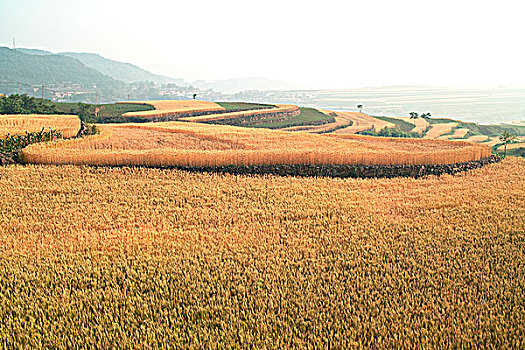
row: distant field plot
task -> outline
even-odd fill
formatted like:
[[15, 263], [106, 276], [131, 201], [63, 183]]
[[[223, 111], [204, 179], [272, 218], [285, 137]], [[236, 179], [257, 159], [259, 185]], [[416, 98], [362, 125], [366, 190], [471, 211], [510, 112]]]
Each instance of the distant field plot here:
[[457, 127], [459, 124], [458, 122], [450, 122], [446, 123], [440, 123], [432, 124], [431, 127], [424, 137], [426, 139], [436, 139], [440, 137], [441, 135], [450, 133], [453, 129]]
[[335, 122], [335, 118], [316, 109], [304, 107], [293, 106], [293, 111], [287, 112], [288, 115], [283, 118], [278, 114], [272, 117], [250, 124], [251, 123], [242, 124], [242, 126], [275, 129], [283, 129], [288, 127], [303, 126], [310, 126], [323, 125]]
[[399, 120], [400, 121], [414, 125], [413, 126], [410, 130], [406, 130], [404, 131], [416, 132], [420, 134], [421, 134], [426, 131], [426, 130], [430, 124], [425, 118], [420, 118], [400, 117], [390, 117], [390, 118]]
[[43, 127], [45, 130], [54, 129], [61, 132], [66, 139], [77, 135], [80, 128], [80, 119], [75, 115], [45, 115], [25, 114], [23, 115], [0, 115], [0, 138], [4, 137], [8, 134], [14, 135], [17, 134], [25, 134], [25, 132], [36, 132], [41, 131]]
[[492, 147], [500, 143], [502, 143], [499, 137], [489, 137], [487, 141], [481, 143], [481, 144], [486, 145], [490, 147]]
[[365, 137], [357, 135], [319, 135], [278, 131], [274, 130], [213, 125], [183, 122], [164, 122], [140, 124], [98, 125], [101, 134], [80, 139], [30, 146], [23, 151], [24, 160], [30, 163], [53, 164], [126, 165], [167, 166], [197, 166], [307, 164], [366, 164], [370, 165], [391, 164], [448, 164], [480, 159], [490, 156], [490, 148], [466, 142], [454, 142], [438, 140], [418, 140]]
[[[329, 133], [342, 128], [350, 126], [353, 122], [347, 118], [343, 118], [338, 116], [334, 116], [335, 121], [326, 124], [318, 125], [311, 125], [295, 126], [287, 127], [280, 130], [287, 131], [299, 131], [311, 133]], [[330, 116], [332, 113], [335, 114], [334, 112], [323, 110], [319, 111]]]
[[102, 105], [96, 106], [96, 113], [99, 118], [105, 119], [117, 116], [120, 117], [127, 113], [132, 113], [139, 112], [150, 111], [154, 110], [154, 107], [149, 105], [140, 105], [129, 103], [115, 103], [117, 104]]
[[[517, 137], [515, 142], [507, 144], [507, 150], [517, 149], [521, 148], [525, 148], [525, 137]], [[504, 150], [504, 145], [502, 145], [498, 147], [499, 152]]]
[[396, 125], [393, 123], [381, 120], [370, 116], [366, 114], [354, 112], [340, 112], [336, 112], [337, 117], [351, 121], [351, 126], [346, 127], [338, 129], [333, 132], [336, 134], [355, 134], [355, 133], [373, 128], [378, 131], [385, 127], [390, 128], [394, 128]]
[[437, 138], [440, 139], [445, 139], [443, 140], [452, 139], [462, 139], [466, 136], [469, 131], [468, 129], [462, 128], [456, 128], [453, 133], [447, 135], [443, 135]]
[[[507, 150], [522, 148], [525, 148], [525, 142], [516, 142], [518, 143], [513, 143], [507, 144]], [[498, 147], [499, 152], [504, 150], [504, 145], [502, 145]]]
[[144, 105], [149, 105], [154, 107], [156, 109], [147, 111], [130, 112], [123, 114], [124, 117], [128, 117], [151, 118], [151, 119], [168, 117], [185, 116], [192, 113], [196, 113], [226, 111], [226, 108], [223, 107], [216, 103], [207, 101], [189, 100], [150, 100], [148, 101], [142, 101], [120, 102], [118, 103]]
[[292, 105], [276, 105], [276, 108], [269, 108], [247, 110], [243, 110], [232, 112], [228, 112], [216, 114], [191, 117], [185, 117], [178, 119], [182, 121], [200, 123], [215, 123], [219, 124], [221, 123], [246, 126], [257, 126], [269, 123], [276, 122], [289, 119], [294, 116], [300, 113], [299, 107]]
[[483, 142], [488, 140], [489, 138], [488, 136], [484, 135], [472, 135], [474, 136], [470, 136], [467, 140], [473, 142]]
[[253, 103], [243, 102], [215, 102], [219, 105], [225, 108], [226, 112], [242, 111], [247, 110], [259, 109], [272, 108], [276, 108], [276, 106], [275, 105], [267, 104]]

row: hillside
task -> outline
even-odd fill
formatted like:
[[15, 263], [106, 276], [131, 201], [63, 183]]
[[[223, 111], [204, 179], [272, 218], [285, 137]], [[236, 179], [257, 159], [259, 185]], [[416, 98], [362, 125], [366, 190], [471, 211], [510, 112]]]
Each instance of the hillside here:
[[[170, 83], [182, 86], [188, 85], [181, 79], [175, 79], [168, 77], [154, 74], [132, 64], [107, 59], [97, 54], [68, 52], [56, 54], [45, 50], [20, 48], [13, 50], [6, 47], [0, 47], [0, 92], [11, 94], [17, 92], [17, 82], [21, 83], [19, 92], [34, 95], [39, 95], [41, 91], [33, 91], [32, 84], [38, 85], [44, 83], [48, 86], [52, 85], [67, 86], [69, 91], [74, 86], [79, 86], [86, 91], [93, 91], [104, 96], [105, 101], [109, 101], [125, 97], [130, 91], [134, 91], [134, 96], [141, 98], [154, 97], [160, 96], [155, 92], [151, 93], [148, 89], [143, 87], [139, 92], [126, 84], [145, 82], [150, 85], [154, 83], [159, 84]], [[45, 96], [50, 97], [48, 90]]]
[[33, 54], [27, 54], [17, 50], [13, 50], [6, 47], [0, 47], [0, 81], [20, 81], [31, 84], [40, 84], [43, 82], [50, 84], [61, 84], [68, 82], [82, 85], [87, 88], [92, 88], [96, 86], [100, 91], [109, 93], [116, 90], [122, 89], [123, 83], [112, 78], [92, 68], [88, 67], [78, 60], [74, 58], [62, 55], [50, 54], [43, 55]]
[[175, 83], [179, 85], [185, 85], [185, 82], [181, 79], [175, 79], [165, 76], [154, 74], [135, 65], [128, 63], [121, 62], [105, 58], [97, 54], [89, 53], [83, 53], [65, 52], [60, 54], [78, 59], [80, 61], [88, 67], [95, 69], [108, 76], [126, 83], [130, 83], [142, 81], [151, 81], [160, 84], [171, 83]]

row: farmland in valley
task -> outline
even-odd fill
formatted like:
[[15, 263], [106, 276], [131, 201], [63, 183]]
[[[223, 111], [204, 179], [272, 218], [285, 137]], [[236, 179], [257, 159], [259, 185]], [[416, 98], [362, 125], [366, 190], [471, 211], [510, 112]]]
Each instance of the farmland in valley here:
[[[336, 111], [299, 107], [291, 105], [279, 105], [239, 102], [213, 102], [189, 100], [165, 100], [163, 101], [145, 101], [123, 102], [113, 105], [95, 105], [91, 108], [93, 113], [97, 112], [97, 116], [87, 118], [92, 122], [138, 122], [176, 120], [217, 124], [236, 125], [246, 127], [267, 128], [310, 133], [359, 134], [394, 137], [420, 137], [430, 139], [441, 139], [482, 143], [493, 148], [494, 152], [498, 153], [502, 144], [498, 137], [504, 130], [521, 137], [525, 136], [525, 124], [517, 122], [506, 124], [484, 125], [443, 118], [423, 117], [411, 118], [407, 116], [371, 116], [363, 113]], [[58, 104], [58, 109], [67, 112], [75, 111], [69, 104]], [[518, 150], [523, 147], [518, 142], [509, 149]]]
[[[499, 144], [497, 136], [478, 137], [475, 127], [447, 120], [372, 117], [362, 113], [321, 111], [294, 106], [229, 103], [212, 104], [188, 101], [147, 107], [139, 104], [118, 104], [92, 110], [120, 122], [128, 118], [158, 118], [151, 113], [167, 113], [180, 121], [96, 124], [97, 135], [33, 144], [20, 151], [26, 165], [0, 166], [0, 343], [17, 347], [50, 348], [82, 343], [89, 348], [187, 346], [198, 348], [223, 347], [323, 348], [470, 347], [483, 343], [495, 347], [519, 348], [523, 337], [525, 256], [522, 248], [525, 243], [525, 159], [510, 157], [499, 163], [451, 176], [385, 179], [339, 179], [328, 177], [291, 177], [203, 173], [143, 167], [188, 166], [194, 167], [308, 164], [313, 165], [427, 165], [458, 163], [485, 158], [492, 152], [488, 145], [467, 140]], [[5, 132], [34, 127], [35, 122], [54, 121], [53, 127], [77, 133], [81, 121], [75, 116], [25, 116], [0, 116]], [[371, 128], [417, 133], [419, 137], [434, 133], [436, 138], [456, 138], [461, 141], [418, 138], [394, 138], [353, 135]], [[209, 123], [239, 123], [249, 127], [215, 125]], [[193, 116], [197, 104], [204, 113]], [[287, 126], [287, 131], [266, 128]]]
[[367, 180], [265, 176], [242, 176], [192, 173], [177, 170], [18, 165], [0, 168], [0, 342], [18, 347], [49, 348], [80, 344], [89, 348], [188, 347], [318, 348], [429, 348], [468, 347], [520, 348], [523, 341], [525, 254], [525, 159], [509, 158], [499, 163], [456, 176]]

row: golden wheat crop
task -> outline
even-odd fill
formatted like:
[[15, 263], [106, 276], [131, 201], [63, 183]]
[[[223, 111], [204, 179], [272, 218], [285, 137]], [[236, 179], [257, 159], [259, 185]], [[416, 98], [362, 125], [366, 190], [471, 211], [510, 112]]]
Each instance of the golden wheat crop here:
[[454, 176], [370, 180], [200, 174], [171, 170], [136, 168], [102, 168], [67, 166], [0, 166], [0, 344], [6, 348], [341, 348], [427, 348], [523, 348], [525, 312], [525, 160], [510, 157], [500, 163]]
[[456, 128], [452, 134], [451, 134], [439, 136], [438, 139], [448, 140], [449, 139], [463, 139], [467, 134], [470, 130], [465, 128]]
[[[507, 148], [508, 150], [512, 149], [525, 148], [525, 139], [524, 137], [520, 137], [519, 139], [518, 137], [518, 142], [510, 143], [507, 144]], [[505, 147], [506, 146], [502, 145], [498, 147], [499, 152], [500, 151], [503, 151]]]
[[354, 134], [354, 133], [374, 128], [374, 130], [378, 131], [386, 127], [389, 128], [394, 128], [396, 124], [378, 119], [363, 113], [349, 112], [335, 112], [339, 118], [346, 119], [352, 122], [352, 125], [347, 127], [338, 129], [333, 132], [335, 134]]
[[23, 150], [23, 158], [27, 163], [45, 164], [183, 166], [257, 165], [266, 164], [364, 164], [368, 165], [391, 164], [444, 164], [464, 162], [484, 158], [490, 156], [490, 148], [466, 142], [454, 142], [438, 140], [376, 138], [353, 135], [320, 135], [228, 126], [181, 122], [164, 122], [160, 123], [107, 125], [99, 125], [100, 135], [76, 140], [69, 140], [29, 146]]
[[336, 115], [338, 114], [332, 111], [319, 109], [319, 111], [327, 115], [335, 115], [335, 122], [319, 125], [311, 125], [295, 126], [284, 128], [279, 129], [285, 131], [299, 131], [313, 133], [326, 133], [342, 128], [346, 127], [350, 125], [350, 119], [338, 116]]
[[472, 135], [466, 140], [473, 142], [483, 142], [488, 140], [489, 138], [488, 136], [484, 135]]
[[189, 122], [201, 123], [206, 122], [217, 121], [227, 119], [243, 118], [244, 117], [261, 115], [271, 113], [294, 113], [299, 114], [300, 110], [298, 106], [292, 105], [276, 105], [275, 104], [276, 108], [270, 108], [249, 110], [216, 114], [191, 117], [183, 117], [178, 120]]
[[65, 138], [75, 137], [80, 129], [80, 119], [75, 115], [42, 115], [29, 114], [25, 115], [0, 115], [0, 137], [4, 137], [8, 134], [25, 134], [25, 132], [38, 132], [43, 128], [47, 130], [54, 129], [61, 131]]
[[430, 129], [428, 131], [424, 136], [424, 138], [429, 139], [436, 139], [442, 135], [445, 134], [449, 133], [460, 124], [457, 122], [450, 122], [448, 123], [440, 123], [432, 124]]
[[225, 110], [225, 108], [213, 102], [193, 100], [149, 100], [147, 101], [136, 101], [116, 102], [119, 103], [149, 105], [153, 106], [155, 110], [146, 111], [130, 112], [124, 113], [122, 117], [159, 118], [181, 114], [182, 115], [193, 112], [203, 112], [220, 111]]
[[426, 131], [430, 124], [425, 118], [418, 118], [402, 117], [392, 116], [389, 118], [397, 119], [414, 125], [414, 129], [410, 130], [412, 132], [416, 132], [420, 134], [421, 134]]
[[502, 142], [501, 141], [499, 138], [500, 137], [489, 137], [487, 141], [483, 142], [482, 144], [487, 146], [492, 147]]

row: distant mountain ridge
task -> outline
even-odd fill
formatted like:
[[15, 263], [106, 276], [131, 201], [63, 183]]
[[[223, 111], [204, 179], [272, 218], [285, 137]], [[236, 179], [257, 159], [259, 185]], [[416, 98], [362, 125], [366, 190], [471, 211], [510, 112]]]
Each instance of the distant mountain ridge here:
[[[33, 84], [42, 82], [55, 83], [72, 82], [70, 83], [107, 85], [110, 80], [112, 85], [117, 82], [132, 83], [149, 81], [158, 84], [172, 83], [182, 87], [190, 85], [185, 81], [153, 73], [136, 65], [106, 58], [98, 54], [92, 53], [67, 52], [55, 53], [45, 50], [24, 48], [10, 49], [6, 47], [0, 47], [0, 60], [3, 64], [0, 73], [0, 80], [8, 80], [29, 82]], [[227, 94], [232, 94], [247, 90], [294, 90], [298, 87], [286, 82], [258, 77], [241, 78], [220, 80], [209, 82], [202, 80], [194, 81], [191, 85], [199, 89], [206, 90], [210, 89]], [[46, 62], [52, 65], [49, 68], [45, 66]], [[21, 64], [17, 64], [15, 60], [20, 60]], [[58, 57], [71, 59], [64, 60]], [[64, 68], [60, 71], [61, 64]]]
[[293, 90], [297, 88], [295, 85], [285, 82], [273, 80], [265, 78], [255, 77], [247, 77], [245, 78], [219, 80], [212, 82], [207, 82], [203, 80], [199, 80], [192, 82], [192, 86], [202, 89], [211, 89], [225, 93], [235, 93], [247, 90], [260, 90], [264, 91], [269, 90]]
[[152, 73], [133, 64], [121, 62], [105, 58], [97, 54], [87, 53], [64, 52], [59, 54], [75, 58], [76, 58], [87, 66], [95, 69], [115, 79], [128, 83], [144, 81], [152, 81], [159, 84], [172, 83], [179, 85], [183, 85], [186, 83], [181, 79], [175, 79], [165, 76]]
[[[133, 64], [121, 62], [105, 58], [97, 54], [89, 53], [81, 53], [71, 52], [55, 53], [48, 51], [37, 49], [18, 48], [13, 51], [27, 55], [34, 56], [58, 56], [69, 57], [78, 61], [88, 68], [94, 69], [100, 73], [114, 79], [125, 83], [129, 83], [145, 81], [151, 81], [158, 84], [173, 83], [183, 86], [187, 84], [181, 79], [176, 79], [169, 77], [152, 73]], [[11, 50], [5, 47], [1, 49]], [[0, 72], [0, 77], [3, 75]], [[33, 58], [33, 60], [39, 60]]]
[[0, 47], [0, 81], [22, 82], [32, 84], [39, 84], [43, 83], [52, 84], [74, 83], [86, 86], [98, 86], [107, 91], [113, 89], [118, 89], [123, 83], [104, 74], [95, 69], [88, 67], [78, 60], [71, 57], [49, 53], [39, 54], [29, 54], [22, 50], [15, 50], [4, 47]]

